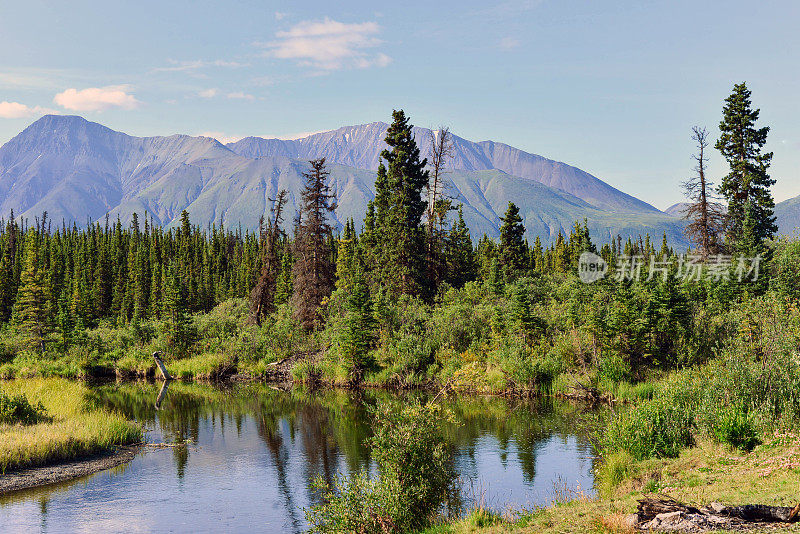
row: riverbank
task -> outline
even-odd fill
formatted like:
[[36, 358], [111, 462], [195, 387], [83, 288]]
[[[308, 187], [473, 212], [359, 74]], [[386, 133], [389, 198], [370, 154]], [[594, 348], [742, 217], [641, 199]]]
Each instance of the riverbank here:
[[0, 495], [8, 493], [67, 481], [116, 467], [132, 460], [141, 449], [143, 445], [139, 444], [120, 446], [113, 450], [74, 460], [55, 464], [11, 471], [0, 476]]
[[0, 388], [6, 395], [15, 396], [23, 395], [31, 405], [41, 405], [45, 418], [40, 422], [33, 424], [0, 424], [0, 472], [4, 473], [2, 479], [12, 472], [71, 461], [117, 450], [122, 446], [141, 442], [143, 434], [141, 426], [116, 413], [110, 412], [92, 403], [87, 386], [83, 383], [54, 378], [2, 382]]
[[[502, 532], [574, 534], [635, 532], [628, 517], [636, 511], [637, 500], [651, 494], [666, 494], [682, 502], [700, 505], [716, 502], [728, 504], [760, 504], [793, 507], [800, 501], [800, 433], [774, 433], [750, 453], [744, 453], [710, 441], [700, 442], [697, 447], [685, 450], [675, 459], [652, 459], [631, 462], [622, 478], [615, 481], [602, 468], [598, 474], [599, 495], [593, 498], [563, 487], [549, 507], [499, 512], [476, 510], [463, 519], [429, 529], [426, 533], [481, 533], [490, 534]], [[800, 524], [772, 524], [759, 531], [799, 532]]]

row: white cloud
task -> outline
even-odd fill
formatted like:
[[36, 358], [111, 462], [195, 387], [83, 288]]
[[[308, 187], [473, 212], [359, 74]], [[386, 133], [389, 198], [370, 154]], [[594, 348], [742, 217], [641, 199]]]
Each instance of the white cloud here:
[[219, 91], [215, 88], [212, 88], [204, 90], [198, 92], [198, 96], [202, 98], [212, 98], [216, 96], [218, 92]]
[[369, 50], [383, 43], [376, 36], [380, 31], [379, 24], [370, 22], [347, 24], [326, 18], [322, 21], [302, 21], [286, 31], [277, 31], [275, 40], [266, 44], [271, 56], [283, 59], [294, 59], [301, 65], [329, 71], [345, 68], [366, 68], [374, 66], [386, 67], [392, 60], [384, 53], [373, 54]]
[[277, 11], [273, 14], [275, 15], [275, 19], [279, 21], [284, 19], [287, 15], [288, 17], [288, 13], [282, 12], [277, 12]]
[[228, 68], [239, 68], [248, 66], [248, 64], [234, 61], [220, 60], [207, 61], [205, 60], [178, 61], [171, 59], [167, 61], [171, 66], [154, 68], [152, 72], [193, 72], [203, 68], [211, 67]]
[[259, 136], [265, 139], [295, 140], [304, 138], [315, 134], [322, 133], [326, 132], [331, 130], [318, 130], [316, 131], [311, 131], [299, 132], [287, 134], [267, 134]]
[[16, 102], [1, 101], [0, 104], [0, 118], [13, 119], [29, 117], [37, 115], [41, 115], [54, 112], [51, 110], [37, 106], [32, 107]]
[[259, 76], [251, 79], [249, 83], [252, 85], [262, 87], [270, 86], [275, 84], [275, 78], [268, 76]]
[[519, 39], [512, 37], [505, 37], [499, 41], [499, 48], [503, 50], [512, 50], [519, 47], [521, 45], [521, 41]]
[[225, 95], [230, 99], [237, 99], [254, 100], [255, 98], [253, 95], [241, 92], [232, 92]]
[[130, 110], [136, 108], [140, 103], [130, 92], [130, 86], [124, 85], [116, 85], [97, 88], [89, 88], [81, 90], [70, 88], [54, 97], [54, 103], [66, 109], [74, 111], [85, 112], [102, 111], [116, 107]]
[[227, 135], [223, 132], [215, 131], [208, 131], [197, 134], [200, 136], [213, 138], [224, 144], [235, 142], [243, 138], [244, 136]]

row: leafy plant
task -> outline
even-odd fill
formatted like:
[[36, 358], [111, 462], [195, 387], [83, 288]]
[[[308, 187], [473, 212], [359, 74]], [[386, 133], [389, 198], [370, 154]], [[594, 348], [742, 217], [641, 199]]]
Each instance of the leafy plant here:
[[761, 442], [754, 424], [752, 418], [736, 409], [730, 409], [719, 414], [712, 429], [712, 433], [717, 441], [727, 444], [742, 451], [747, 452], [751, 450]]
[[319, 479], [315, 485], [324, 492], [324, 502], [305, 511], [313, 532], [327, 533], [352, 532], [375, 533], [394, 533], [414, 531], [427, 527], [445, 504], [452, 501], [456, 480], [452, 452], [445, 440], [442, 431], [443, 416], [439, 406], [415, 404], [403, 407], [382, 404], [374, 412], [376, 431], [371, 441], [372, 453], [378, 468], [378, 479], [370, 479], [367, 472], [361, 472], [346, 478], [339, 477], [331, 487]]
[[13, 424], [30, 425], [52, 420], [47, 414], [45, 409], [41, 402], [32, 405], [23, 394], [9, 396], [0, 390], [0, 424]]
[[608, 452], [625, 451], [638, 460], [652, 457], [663, 458], [672, 458], [677, 457], [681, 449], [693, 445], [694, 414], [669, 397], [658, 397], [619, 413], [611, 422], [606, 432], [605, 443]]

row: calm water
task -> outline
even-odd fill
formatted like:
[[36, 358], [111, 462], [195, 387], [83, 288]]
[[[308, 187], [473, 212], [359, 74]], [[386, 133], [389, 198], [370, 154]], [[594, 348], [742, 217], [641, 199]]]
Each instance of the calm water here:
[[[352, 394], [340, 392], [306, 393], [277, 391], [263, 385], [247, 385], [223, 389], [201, 384], [172, 383], [155, 409], [160, 385], [140, 383], [97, 386], [92, 400], [122, 412], [146, 425], [148, 446], [129, 464], [78, 480], [0, 497], [0, 532], [302, 532], [306, 527], [303, 509], [317, 501], [309, 482], [318, 476], [331, 480], [335, 475], [373, 467], [364, 441], [370, 436], [368, 407], [378, 402], [407, 402], [409, 397], [383, 393]], [[447, 434], [456, 451], [456, 466], [462, 478], [466, 501], [481, 495], [494, 508], [529, 506], [550, 501], [555, 483], [592, 493], [592, 450], [585, 433], [587, 414], [575, 406], [494, 398], [466, 397], [440, 400], [454, 412], [458, 424], [446, 427]], [[185, 442], [186, 446], [158, 448], [151, 444]]]

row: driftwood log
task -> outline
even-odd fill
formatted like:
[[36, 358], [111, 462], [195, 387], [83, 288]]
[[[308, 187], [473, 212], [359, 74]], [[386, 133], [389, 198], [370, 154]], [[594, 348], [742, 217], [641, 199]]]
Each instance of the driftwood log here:
[[641, 530], [696, 532], [724, 529], [736, 530], [771, 523], [789, 523], [797, 521], [800, 510], [800, 504], [794, 507], [783, 507], [754, 504], [742, 505], [726, 505], [715, 502], [699, 508], [689, 504], [682, 503], [668, 496], [651, 496], [638, 501], [638, 509], [631, 522]]
[[161, 373], [163, 378], [167, 381], [171, 381], [173, 378], [169, 373], [165, 365], [160, 357], [162, 351], [155, 351], [152, 356], [154, 359], [157, 366]]

